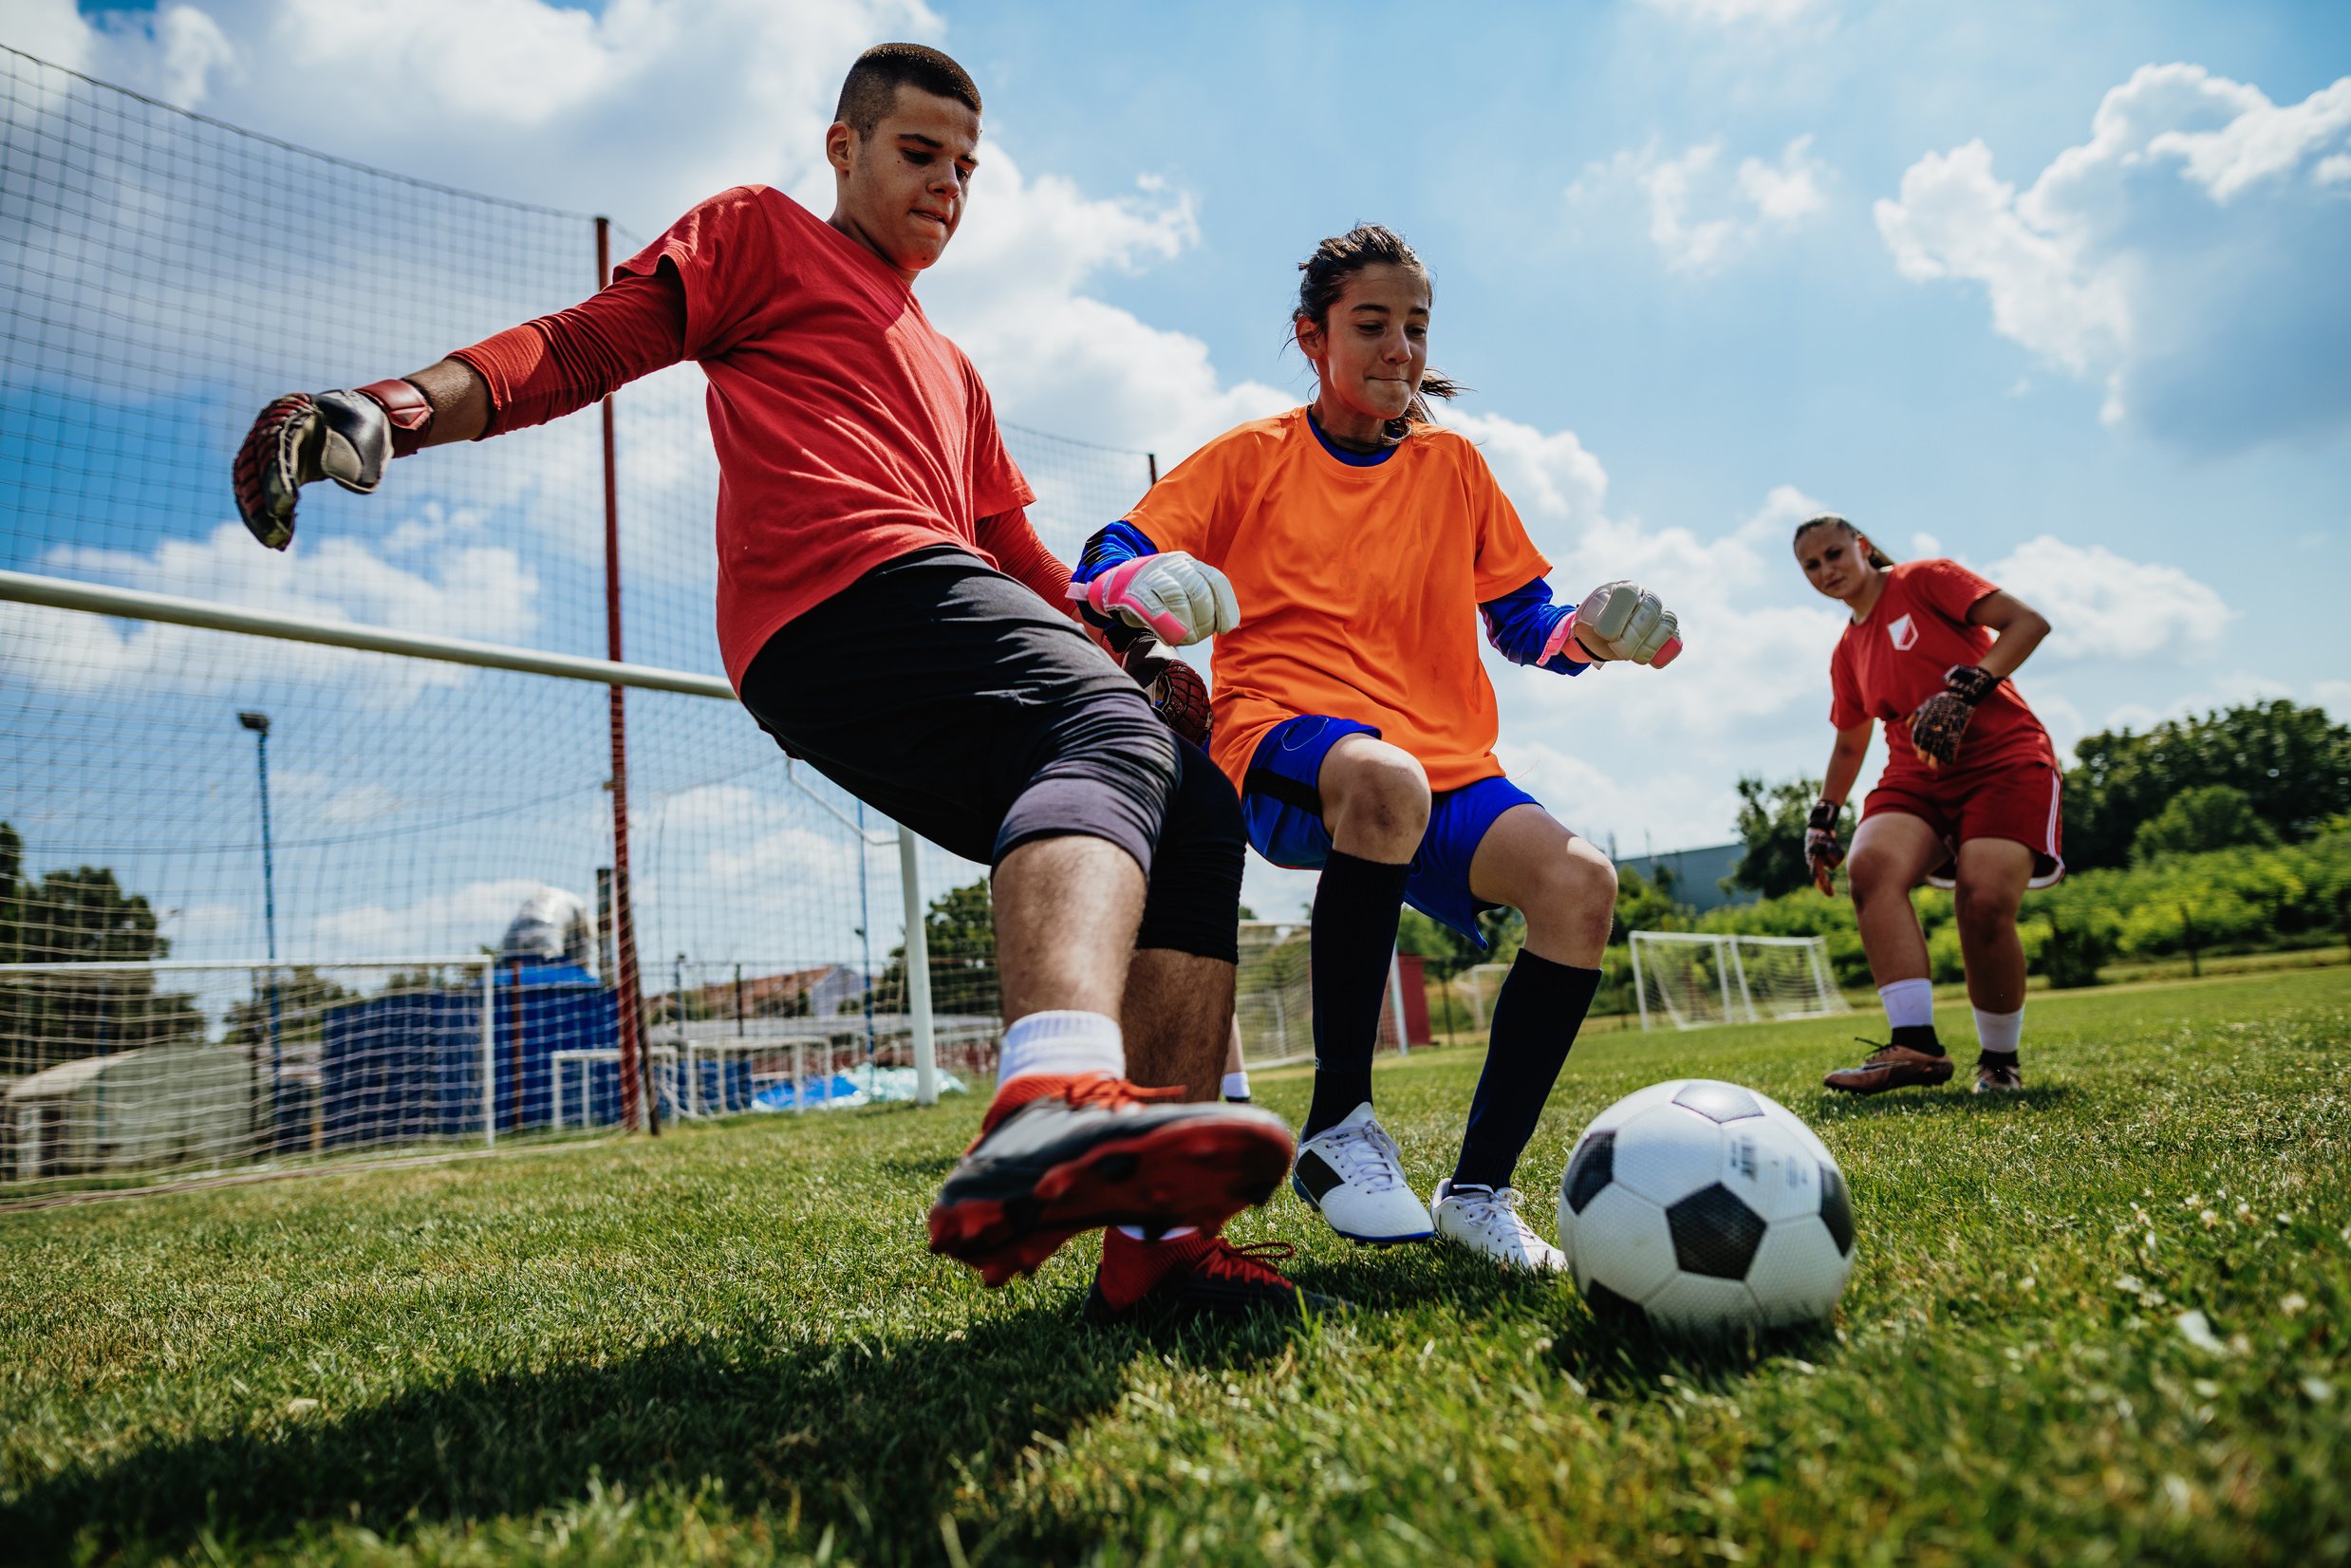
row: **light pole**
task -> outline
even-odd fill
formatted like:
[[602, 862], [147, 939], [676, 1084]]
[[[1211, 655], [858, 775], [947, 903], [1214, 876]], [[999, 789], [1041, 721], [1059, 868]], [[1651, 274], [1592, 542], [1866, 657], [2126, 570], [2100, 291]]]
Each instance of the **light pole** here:
[[271, 1069], [269, 1105], [270, 1124], [266, 1147], [273, 1153], [278, 1140], [278, 1103], [282, 1067], [281, 1014], [274, 923], [273, 860], [266, 747], [271, 723], [267, 714], [259, 711], [241, 711], [238, 716], [240, 726], [255, 734], [264, 864], [266, 955], [271, 964], [269, 984]]

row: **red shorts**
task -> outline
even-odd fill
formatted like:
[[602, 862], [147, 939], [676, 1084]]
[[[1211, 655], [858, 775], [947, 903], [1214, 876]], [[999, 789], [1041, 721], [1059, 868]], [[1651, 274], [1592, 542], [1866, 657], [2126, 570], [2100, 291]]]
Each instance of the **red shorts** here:
[[1888, 811], [1909, 814], [1925, 822], [1952, 852], [1927, 879], [1938, 887], [1950, 888], [1958, 847], [1972, 838], [2011, 839], [2032, 849], [2036, 858], [2029, 887], [2046, 887], [2062, 878], [2062, 773], [2045, 761], [2034, 756], [2015, 763], [1974, 767], [1957, 774], [1935, 773], [1919, 766], [1888, 770], [1865, 799], [1862, 820]]

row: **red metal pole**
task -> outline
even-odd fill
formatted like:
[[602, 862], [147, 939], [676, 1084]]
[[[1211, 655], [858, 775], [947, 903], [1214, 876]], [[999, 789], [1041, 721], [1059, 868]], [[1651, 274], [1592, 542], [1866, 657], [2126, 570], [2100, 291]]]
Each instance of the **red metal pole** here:
[[[631, 897], [624, 687], [608, 688], [608, 719], [614, 840], [613, 902], [618, 988], [619, 1072], [624, 1129], [659, 1134], [658, 1104], [645, 1092], [644, 1059], [641, 1045], [642, 1000]], [[608, 395], [601, 404], [605, 532], [607, 657], [617, 663], [624, 659], [614, 404]], [[595, 220], [598, 288], [610, 285], [609, 219], [599, 215]]]

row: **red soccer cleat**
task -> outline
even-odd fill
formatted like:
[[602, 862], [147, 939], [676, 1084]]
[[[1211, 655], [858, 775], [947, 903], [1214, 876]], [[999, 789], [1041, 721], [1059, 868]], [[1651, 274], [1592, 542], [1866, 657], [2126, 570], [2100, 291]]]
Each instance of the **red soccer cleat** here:
[[947, 1179], [928, 1217], [931, 1250], [969, 1263], [991, 1288], [1034, 1271], [1073, 1235], [1107, 1225], [1126, 1224], [1155, 1231], [1189, 1225], [1212, 1234], [1242, 1208], [1266, 1202], [1287, 1173], [1294, 1147], [1286, 1124], [1269, 1112], [1226, 1105], [1177, 1103], [1182, 1091], [1141, 1089], [1120, 1078], [1099, 1074], [1023, 1076], [999, 1089], [978, 1138]]
[[1294, 1254], [1291, 1244], [1272, 1241], [1238, 1246], [1222, 1237], [1203, 1234], [1165, 1241], [1145, 1243], [1113, 1229], [1105, 1233], [1104, 1255], [1083, 1310], [1089, 1322], [1110, 1323], [1163, 1311], [1185, 1316], [1237, 1316], [1262, 1312], [1292, 1317], [1340, 1309], [1345, 1303], [1297, 1287], [1273, 1265]]

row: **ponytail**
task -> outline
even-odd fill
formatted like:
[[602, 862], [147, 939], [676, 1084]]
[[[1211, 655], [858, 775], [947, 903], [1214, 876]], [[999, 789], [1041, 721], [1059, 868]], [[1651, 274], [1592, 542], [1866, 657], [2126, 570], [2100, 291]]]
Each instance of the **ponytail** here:
[[[1347, 278], [1373, 265], [1392, 265], [1409, 269], [1428, 282], [1428, 271], [1402, 236], [1382, 225], [1361, 223], [1344, 234], [1324, 239], [1299, 267], [1302, 275], [1292, 319], [1327, 329], [1329, 310], [1342, 293]], [[1436, 423], [1429, 399], [1451, 400], [1466, 388], [1433, 369], [1425, 371], [1402, 419], [1390, 421], [1390, 434], [1402, 438], [1413, 425]]]

